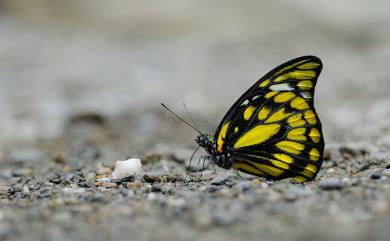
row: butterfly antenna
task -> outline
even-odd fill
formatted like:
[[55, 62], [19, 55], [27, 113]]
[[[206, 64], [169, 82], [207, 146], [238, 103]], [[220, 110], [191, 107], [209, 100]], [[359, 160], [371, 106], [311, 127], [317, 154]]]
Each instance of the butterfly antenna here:
[[188, 109], [185, 103], [183, 101], [183, 105], [186, 112], [188, 116], [193, 124], [195, 128], [199, 129], [196, 123], [192, 117], [192, 116], [188, 110]]
[[189, 123], [182, 118], [178, 115], [175, 113], [165, 105], [166, 104], [161, 103], [162, 106], [172, 114], [180, 120], [185, 123], [200, 134], [202, 135], [203, 133], [199, 131], [199, 130]]

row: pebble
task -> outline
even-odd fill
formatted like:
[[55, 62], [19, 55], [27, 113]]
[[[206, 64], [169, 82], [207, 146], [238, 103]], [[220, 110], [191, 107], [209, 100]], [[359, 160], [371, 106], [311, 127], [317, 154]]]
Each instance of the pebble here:
[[383, 173], [381, 172], [375, 172], [371, 174], [370, 177], [371, 179], [376, 180], [381, 179], [383, 175]]
[[97, 181], [96, 183], [95, 181], [95, 186], [98, 187], [103, 187], [116, 188], [118, 186], [117, 183], [105, 182], [101, 182]]
[[157, 182], [161, 182], [161, 178], [159, 176], [153, 175], [148, 175], [146, 173], [143, 177], [143, 179], [145, 182], [152, 183]]
[[218, 190], [222, 188], [220, 186], [210, 185], [206, 187], [201, 189], [202, 190], [205, 192], [211, 193], [214, 192], [218, 191]]
[[128, 182], [126, 185], [127, 188], [130, 189], [139, 189], [143, 186], [142, 185], [141, 183], [132, 182]]
[[152, 187], [151, 191], [154, 192], [161, 192], [162, 190], [162, 186], [159, 184], [154, 183], [153, 185], [152, 183]]
[[28, 186], [26, 185], [24, 185], [23, 188], [23, 193], [26, 194], [30, 194], [30, 190]]
[[98, 182], [112, 182], [112, 179], [111, 178], [103, 177], [105, 178], [99, 178], [95, 180]]
[[236, 184], [235, 187], [239, 192], [245, 192], [251, 189], [252, 185], [252, 182], [247, 180], [246, 181], [242, 181]]
[[383, 171], [383, 175], [388, 176], [386, 177], [390, 177], [390, 169], [386, 169]]
[[327, 179], [321, 180], [318, 186], [320, 189], [327, 190], [341, 190], [345, 185], [340, 179], [336, 178], [329, 178]]
[[242, 213], [244, 209], [244, 205], [240, 203], [234, 203], [229, 209], [219, 210], [216, 211], [214, 215], [214, 220], [218, 226], [229, 226], [235, 223], [238, 219], [240, 217], [240, 213]]
[[186, 200], [183, 198], [176, 198], [170, 197], [169, 199], [168, 197], [167, 204], [169, 206], [179, 208], [184, 207], [186, 204]]
[[223, 176], [218, 176], [212, 180], [211, 180], [210, 184], [212, 185], [216, 185], [216, 186], [220, 185], [224, 185], [228, 180], [230, 178], [226, 175], [221, 175]]
[[294, 201], [302, 197], [304, 197], [313, 194], [313, 192], [307, 189], [303, 186], [293, 186], [283, 193], [283, 196], [286, 201]]

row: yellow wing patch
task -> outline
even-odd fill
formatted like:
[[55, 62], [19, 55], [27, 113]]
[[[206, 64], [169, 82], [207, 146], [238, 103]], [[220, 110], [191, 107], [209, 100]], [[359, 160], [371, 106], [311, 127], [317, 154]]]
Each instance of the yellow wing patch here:
[[300, 113], [296, 114], [292, 116], [287, 119], [287, 123], [288, 123], [290, 127], [297, 127], [302, 126], [306, 124], [306, 121], [302, 119], [302, 115], [303, 114]]
[[315, 175], [317, 170], [316, 166], [315, 166], [312, 164], [308, 164], [305, 168], [301, 173], [306, 176], [310, 178], [314, 176]]
[[277, 94], [279, 92], [268, 92], [265, 96], [266, 99], [270, 98]]
[[265, 117], [267, 117], [271, 110], [272, 109], [267, 108], [269, 107], [264, 107], [259, 111], [258, 118], [259, 120], [263, 120], [267, 118]]
[[308, 62], [304, 64], [303, 64], [297, 67], [300, 69], [314, 69], [320, 66], [320, 64], [316, 62]]
[[289, 169], [289, 165], [287, 163], [277, 160], [272, 160], [272, 162], [271, 160], [272, 164], [279, 168], [281, 168], [287, 170]]
[[320, 157], [320, 155], [318, 149], [314, 148], [313, 147], [309, 153], [310, 156], [310, 160], [315, 161], [317, 161]]
[[279, 153], [274, 154], [272, 155], [279, 160], [283, 161], [283, 162], [291, 164], [294, 161], [293, 158], [285, 154]]
[[316, 117], [313, 111], [309, 109], [310, 110], [306, 110], [304, 113], [304, 117], [307, 122], [312, 125], [316, 124], [317, 122]]
[[242, 162], [236, 162], [231, 166], [234, 168], [238, 170], [245, 170], [245, 171], [254, 175], [261, 176], [265, 176], [267, 175], [263, 172], [254, 167]]
[[228, 123], [225, 123], [221, 129], [221, 130], [218, 136], [217, 143], [217, 150], [220, 154], [222, 151], [223, 144], [224, 142], [225, 137], [226, 139], [226, 134], [229, 126], [230, 124], [230, 122], [226, 122]]
[[308, 80], [302, 80], [304, 81], [299, 81], [297, 85], [300, 88], [298, 89], [304, 90], [308, 90], [313, 88], [313, 84], [312, 81]]
[[288, 139], [293, 140], [298, 140], [305, 141], [307, 139], [305, 135], [304, 135], [306, 131], [306, 128], [296, 128], [298, 129], [293, 129], [288, 132], [287, 137]]
[[298, 66], [299, 65], [307, 61], [305, 60], [301, 60], [303, 61], [300, 61], [296, 63], [289, 65], [276, 72], [275, 75], [278, 75], [286, 71]]
[[234, 145], [234, 148], [239, 148], [260, 144], [268, 140], [273, 137], [273, 136], [279, 132], [281, 125], [279, 124], [268, 124], [266, 125], [259, 125], [255, 127], [248, 131], [240, 137]]
[[264, 81], [259, 84], [259, 88], [260, 86], [261, 88], [267, 86], [270, 82], [272, 80], [268, 79]]
[[278, 77], [273, 81], [278, 82], [291, 79], [303, 80], [307, 79], [311, 79], [316, 76], [316, 75], [315, 71], [309, 70], [294, 70], [296, 71], [289, 72]]
[[284, 171], [278, 168], [273, 167], [269, 165], [257, 163], [258, 162], [248, 161], [250, 163], [255, 166], [262, 171], [272, 176], [277, 177], [284, 173]]
[[291, 92], [281, 92], [281, 93], [275, 96], [274, 98], [274, 102], [279, 103], [287, 102], [288, 101], [295, 97], [295, 94]]
[[276, 144], [275, 146], [281, 150], [294, 154], [299, 155], [304, 148], [304, 146], [303, 144], [291, 141], [281, 141], [277, 143]]
[[307, 179], [301, 176], [298, 176], [294, 178], [297, 183], [301, 183], [306, 181]]
[[311, 128], [309, 135], [311, 139], [314, 143], [318, 143], [320, 139], [321, 136], [319, 132], [316, 128]]
[[282, 108], [280, 109], [276, 112], [271, 115], [265, 122], [266, 123], [268, 123], [277, 122], [286, 118], [292, 114], [290, 113], [285, 112], [285, 108]]
[[292, 105], [290, 106], [298, 110], [305, 110], [309, 108], [309, 106], [305, 99], [304, 99], [301, 97], [297, 97], [293, 99], [290, 104]]
[[244, 118], [245, 120], [249, 120], [253, 114], [256, 109], [257, 108], [253, 106], [249, 106], [245, 109], [244, 114]]

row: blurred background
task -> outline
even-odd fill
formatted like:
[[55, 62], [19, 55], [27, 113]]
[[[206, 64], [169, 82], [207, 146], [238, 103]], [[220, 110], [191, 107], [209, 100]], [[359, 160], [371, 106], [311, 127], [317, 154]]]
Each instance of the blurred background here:
[[274, 67], [290, 59], [307, 54], [316, 55], [323, 60], [324, 68], [318, 82], [315, 103], [323, 123], [325, 136], [328, 143], [350, 140], [370, 139], [379, 140], [386, 139], [389, 130], [390, 98], [388, 93], [390, 89], [390, 1], [378, 0], [374, 3], [362, 0], [329, 1], [323, 2], [305, 0], [289, 1], [194, 1], [173, 0], [168, 2], [132, 1], [75, 0], [0, 0], [0, 145], [4, 146], [10, 143], [27, 143], [60, 136], [70, 119], [85, 115], [120, 120], [116, 127], [132, 129], [137, 133], [136, 137], [158, 132], [164, 137], [170, 133], [181, 133], [187, 145], [192, 143], [194, 133], [166, 115], [159, 105], [161, 100], [181, 114], [185, 114], [181, 103], [185, 101], [202, 130], [213, 131], [232, 103], [259, 78]]
[[[130, 240], [224, 240], [348, 240], [388, 240], [390, 221], [390, 152], [390, 0], [267, 1], [199, 0], [143, 1], [121, 0], [0, 0], [0, 240]], [[193, 164], [188, 182], [182, 181], [195, 145], [194, 139], [197, 133], [176, 119], [160, 106], [161, 101], [188, 120], [182, 103], [185, 102], [200, 129], [212, 134], [230, 106], [263, 75], [281, 63], [302, 55], [316, 55], [322, 59], [324, 67], [316, 88], [315, 105], [322, 121], [326, 144], [323, 166], [315, 181], [297, 185], [287, 180], [272, 182], [223, 170], [212, 173], [211, 166], [200, 174], [201, 165]], [[142, 158], [144, 172], [124, 181], [112, 180], [111, 175], [116, 162], [131, 157]]]

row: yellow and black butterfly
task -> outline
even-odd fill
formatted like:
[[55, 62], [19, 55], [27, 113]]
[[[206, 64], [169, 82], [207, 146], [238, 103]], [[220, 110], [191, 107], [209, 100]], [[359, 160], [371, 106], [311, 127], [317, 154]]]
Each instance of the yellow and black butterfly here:
[[298, 182], [304, 182], [314, 179], [322, 165], [324, 145], [321, 124], [314, 107], [313, 97], [317, 79], [322, 69], [322, 64], [320, 59], [314, 56], [304, 56], [289, 61], [275, 68], [259, 80], [240, 97], [229, 110], [219, 125], [214, 135], [200, 133], [196, 140], [197, 144], [205, 149], [214, 163], [223, 168], [228, 169], [233, 168], [246, 173], [270, 179], [294, 178]]

